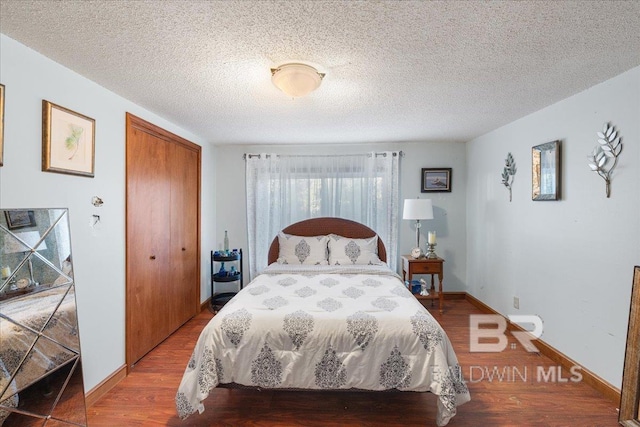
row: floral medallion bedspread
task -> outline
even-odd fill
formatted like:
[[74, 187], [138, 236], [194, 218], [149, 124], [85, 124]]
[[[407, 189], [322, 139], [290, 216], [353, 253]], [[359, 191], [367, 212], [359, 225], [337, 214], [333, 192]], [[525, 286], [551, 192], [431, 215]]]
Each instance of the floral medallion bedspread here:
[[397, 275], [385, 266], [359, 266], [349, 267], [272, 265], [228, 302], [202, 331], [187, 367], [176, 395], [177, 413], [183, 419], [197, 411], [204, 412], [203, 402], [212, 388], [220, 384], [230, 383], [266, 388], [391, 390], [431, 392], [438, 396], [437, 425], [444, 426], [455, 415], [457, 407], [471, 399], [454, 351], [443, 329], [424, 307], [411, 295]]

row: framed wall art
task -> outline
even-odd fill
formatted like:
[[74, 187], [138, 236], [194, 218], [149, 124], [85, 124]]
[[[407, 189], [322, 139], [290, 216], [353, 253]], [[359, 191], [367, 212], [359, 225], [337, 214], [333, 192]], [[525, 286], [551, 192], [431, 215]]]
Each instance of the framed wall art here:
[[421, 173], [421, 193], [434, 192], [451, 192], [451, 184], [452, 168], [422, 168]]
[[4, 85], [0, 84], [0, 167], [3, 166], [4, 140], [4, 109], [5, 89]]
[[561, 163], [560, 140], [547, 143], [532, 147], [532, 200], [536, 201], [545, 200], [560, 200], [560, 181]]
[[89, 177], [94, 177], [95, 151], [95, 120], [83, 115], [45, 100], [43, 100], [43, 140], [42, 171], [77, 175]]
[[11, 230], [23, 228], [36, 226], [35, 215], [33, 210], [5, 210], [5, 216], [6, 220], [8, 229]]

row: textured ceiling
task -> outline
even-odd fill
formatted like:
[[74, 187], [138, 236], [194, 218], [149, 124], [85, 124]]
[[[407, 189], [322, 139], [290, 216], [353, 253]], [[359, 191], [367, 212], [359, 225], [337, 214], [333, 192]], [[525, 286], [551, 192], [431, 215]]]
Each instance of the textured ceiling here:
[[[0, 32], [213, 143], [296, 143], [418, 141], [466, 141], [640, 65], [640, 1], [248, 1], [143, 0], [84, 1], [0, 0]], [[315, 64], [326, 76], [320, 88], [306, 98], [290, 100], [270, 83], [270, 68], [290, 59]]]

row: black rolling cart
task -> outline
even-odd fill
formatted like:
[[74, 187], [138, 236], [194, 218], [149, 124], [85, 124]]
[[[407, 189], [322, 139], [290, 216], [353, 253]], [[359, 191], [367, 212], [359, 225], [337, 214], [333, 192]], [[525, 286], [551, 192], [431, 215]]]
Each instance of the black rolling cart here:
[[216, 283], [225, 283], [236, 282], [240, 285], [238, 291], [243, 288], [242, 259], [242, 249], [227, 252], [219, 251], [211, 251], [211, 310], [216, 313], [238, 292], [228, 292], [216, 293]]

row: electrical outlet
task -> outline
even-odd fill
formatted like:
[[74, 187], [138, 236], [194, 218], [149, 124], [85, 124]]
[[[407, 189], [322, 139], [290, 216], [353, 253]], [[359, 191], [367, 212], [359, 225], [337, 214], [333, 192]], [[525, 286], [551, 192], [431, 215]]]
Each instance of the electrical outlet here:
[[515, 309], [519, 309], [519, 299], [518, 297], [514, 297], [513, 300], [513, 305]]

